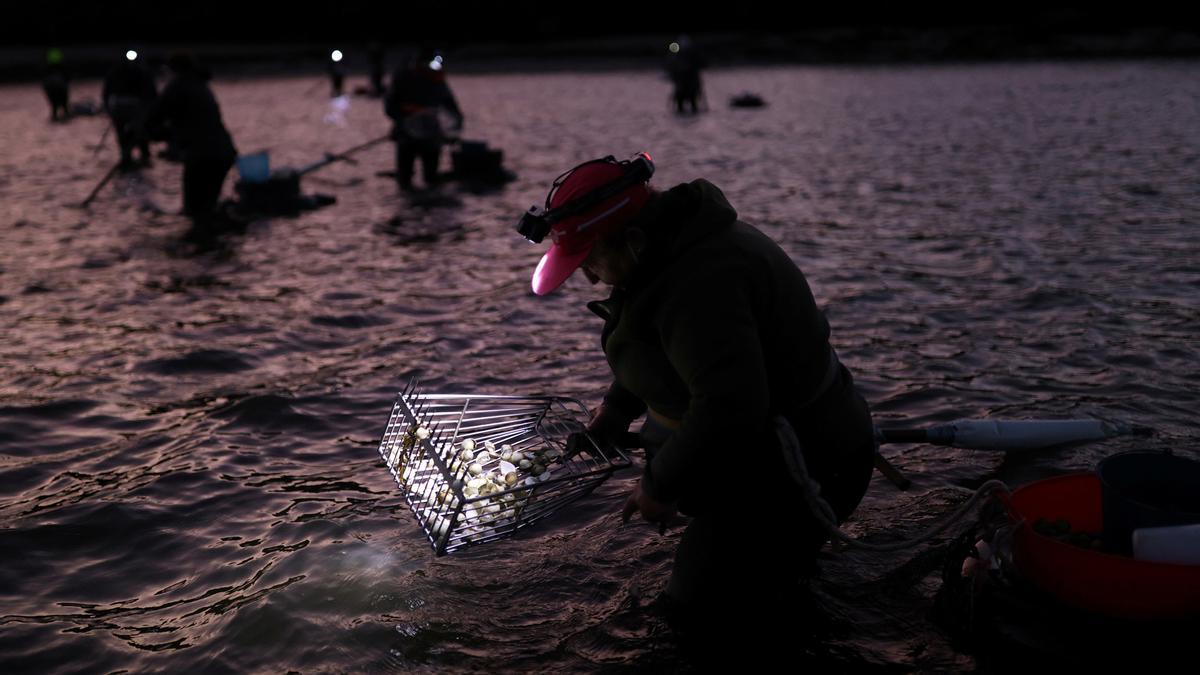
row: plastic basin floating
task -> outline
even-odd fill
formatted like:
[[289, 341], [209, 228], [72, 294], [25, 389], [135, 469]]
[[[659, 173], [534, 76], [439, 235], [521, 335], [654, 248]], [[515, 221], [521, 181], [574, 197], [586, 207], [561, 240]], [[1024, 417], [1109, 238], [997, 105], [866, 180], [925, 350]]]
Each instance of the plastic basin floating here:
[[1103, 531], [1103, 511], [1100, 479], [1094, 471], [1062, 476], [1034, 482], [1020, 487], [1012, 493], [1010, 506], [1013, 516], [1025, 519], [1016, 532], [1014, 544], [1014, 561], [1019, 571], [1037, 587], [1073, 607], [1117, 618], [1146, 620], [1179, 619], [1200, 616], [1200, 565], [1186, 565], [1136, 560], [1132, 558], [1078, 547], [1036, 532], [1032, 524], [1040, 518], [1049, 520], [1066, 519], [1075, 531]]
[[1104, 545], [1106, 550], [1129, 554], [1132, 549], [1132, 534], [1136, 529], [1200, 523], [1200, 462], [1165, 452], [1134, 451], [1113, 455], [1100, 462], [1096, 472], [1101, 485]]

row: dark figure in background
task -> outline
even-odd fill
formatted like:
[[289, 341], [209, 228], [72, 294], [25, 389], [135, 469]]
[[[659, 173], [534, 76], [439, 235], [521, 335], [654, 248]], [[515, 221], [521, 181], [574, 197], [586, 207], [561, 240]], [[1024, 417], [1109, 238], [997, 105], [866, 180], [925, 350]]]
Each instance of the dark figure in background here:
[[43, 88], [51, 108], [51, 121], [65, 121], [69, 116], [69, 79], [63, 63], [63, 55], [60, 49], [52, 48], [47, 52], [47, 69], [42, 82]]
[[433, 49], [423, 48], [409, 64], [397, 70], [392, 76], [391, 87], [385, 99], [385, 112], [394, 122], [392, 136], [396, 143], [396, 180], [402, 189], [411, 190], [415, 159], [420, 157], [425, 185], [428, 189], [438, 183], [438, 168], [443, 146], [448, 138], [447, 130], [442, 128], [441, 115], [447, 113], [455, 119], [452, 130], [456, 132], [462, 128], [463, 116], [443, 73], [441, 58]]
[[699, 112], [699, 100], [702, 95], [701, 70], [706, 64], [705, 60], [688, 36], [681, 36], [670, 45], [667, 63], [667, 71], [674, 87], [672, 95], [676, 110], [680, 114], [687, 112], [694, 114]]
[[[600, 342], [615, 378], [588, 427], [602, 441], [616, 438], [644, 413], [648, 417], [640, 433], [647, 450], [646, 470], [625, 504], [624, 518], [636, 514], [665, 528], [681, 513], [692, 516], [677, 549], [670, 579], [658, 604], [686, 646], [697, 647], [699, 655], [725, 656], [721, 649], [734, 649], [742, 661], [794, 642], [797, 611], [806, 609], [804, 580], [817, 573], [816, 556], [829, 534], [810, 513], [784, 452], [799, 453], [839, 522], [849, 516], [864, 496], [872, 475], [876, 445], [869, 407], [829, 343], [830, 327], [799, 267], [773, 240], [741, 220], [718, 188], [702, 178], [659, 192], [647, 183], [654, 166], [645, 154], [623, 163], [609, 157], [582, 164], [555, 181], [541, 216], [526, 214], [518, 228], [535, 242], [548, 235], [555, 241], [533, 272], [533, 290], [538, 296], [551, 292], [580, 267], [591, 282], [611, 286], [610, 298], [587, 305], [604, 320]], [[779, 431], [789, 427], [799, 439], [798, 449]]]
[[383, 45], [378, 42], [371, 42], [366, 49], [368, 59], [370, 88], [369, 92], [371, 96], [378, 97], [384, 95], [384, 65], [385, 53]]
[[215, 208], [226, 176], [238, 156], [231, 137], [223, 123], [218, 103], [208, 85], [211, 75], [188, 54], [173, 54], [167, 62], [173, 76], [147, 115], [146, 127], [155, 138], [166, 138], [168, 132], [174, 135], [183, 161], [183, 212], [191, 218], [193, 225], [187, 237], [197, 240], [211, 239], [215, 235], [216, 215]]
[[150, 160], [149, 138], [144, 125], [146, 115], [157, 97], [157, 88], [152, 74], [137, 59], [136, 54], [130, 52], [106, 74], [102, 90], [102, 103], [111, 120], [121, 154], [121, 166], [125, 171], [134, 167], [133, 151], [135, 147], [140, 151], [139, 161], [142, 166], [149, 166]]
[[341, 62], [343, 58], [342, 52], [335, 50], [331, 55], [329, 63], [329, 73], [331, 85], [331, 98], [335, 98], [343, 96], [345, 72]]

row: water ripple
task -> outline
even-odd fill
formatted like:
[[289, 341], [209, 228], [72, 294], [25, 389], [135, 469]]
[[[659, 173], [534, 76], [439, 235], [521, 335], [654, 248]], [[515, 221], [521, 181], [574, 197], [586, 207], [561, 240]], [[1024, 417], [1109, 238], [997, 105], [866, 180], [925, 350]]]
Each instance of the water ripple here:
[[[1150, 446], [1196, 453], [1200, 188], [1194, 178], [1200, 151], [1200, 84], [1191, 61], [992, 64], [988, 65], [723, 69], [706, 76], [711, 112], [681, 120], [666, 111], [667, 84], [654, 72], [451, 76], [473, 136], [501, 149], [517, 178], [496, 191], [454, 190], [415, 199], [376, 174], [392, 168], [392, 152], [381, 147], [323, 169], [310, 186], [337, 192], [338, 204], [294, 218], [259, 220], [216, 250], [198, 253], [181, 245], [180, 166], [167, 162], [114, 182], [85, 212], [73, 208], [115, 158], [110, 147], [95, 158], [82, 140], [99, 138], [106, 120], [79, 117], [67, 125], [46, 125], [43, 96], [36, 86], [6, 86], [0, 121], [6, 151], [0, 163], [0, 442], [0, 657], [9, 672], [51, 672], [83, 665], [96, 672], [373, 672], [682, 670], [688, 666], [651, 603], [666, 581], [679, 532], [619, 523], [618, 513], [637, 471], [611, 479], [569, 511], [505, 542], [435, 559], [374, 449], [397, 390], [414, 376], [435, 391], [568, 395], [594, 406], [611, 375], [599, 354], [598, 323], [582, 306], [602, 292], [578, 277], [543, 299], [529, 291], [529, 275], [541, 252], [512, 232], [515, 216], [544, 199], [547, 181], [585, 157], [652, 150], [661, 187], [702, 176], [717, 182], [741, 214], [782, 244], [804, 270], [833, 327], [833, 341], [881, 423], [918, 426], [965, 417], [1107, 416], [1154, 427], [1158, 435], [1015, 456], [923, 446], [888, 446], [883, 450], [915, 483], [903, 494], [878, 477], [848, 528], [876, 542], [921, 530], [990, 476], [1017, 482], [1090, 467], [1108, 453]], [[796, 630], [795, 665], [819, 671], [989, 672], [989, 664], [949, 641], [928, 619], [945, 540], [901, 554], [825, 556], [815, 593], [819, 625]], [[240, 149], [270, 147], [275, 166], [298, 166], [386, 131], [379, 103], [354, 98], [345, 128], [321, 124], [327, 103], [298, 79], [215, 81], [223, 113]], [[715, 104], [747, 89], [760, 92], [772, 105], [752, 112]], [[81, 82], [79, 96], [98, 95], [98, 83]]]

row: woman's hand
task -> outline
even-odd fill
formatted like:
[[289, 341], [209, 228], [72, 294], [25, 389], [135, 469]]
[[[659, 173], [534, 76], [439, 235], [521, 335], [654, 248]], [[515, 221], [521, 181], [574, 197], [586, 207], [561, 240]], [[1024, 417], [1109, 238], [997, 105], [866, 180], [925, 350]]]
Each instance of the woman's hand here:
[[607, 406], [601, 405], [596, 411], [587, 427], [587, 431], [593, 435], [598, 441], [605, 445], [613, 445], [622, 433], [626, 432], [631, 424], [631, 420]]
[[664, 534], [667, 526], [677, 518], [677, 512], [675, 506], [657, 501], [647, 494], [642, 488], [640, 479], [627, 500], [622, 513], [623, 522], [628, 523], [633, 513], [640, 511], [643, 518], [648, 521], [660, 524], [660, 534]]
[[601, 449], [616, 445], [622, 434], [627, 431], [631, 421], [624, 418], [602, 405], [595, 412], [591, 420], [585, 428], [586, 434], [582, 432], [574, 432], [569, 434], [566, 440], [565, 451], [566, 458], [570, 458], [582, 452], [592, 454], [592, 441], [587, 438], [588, 434]]

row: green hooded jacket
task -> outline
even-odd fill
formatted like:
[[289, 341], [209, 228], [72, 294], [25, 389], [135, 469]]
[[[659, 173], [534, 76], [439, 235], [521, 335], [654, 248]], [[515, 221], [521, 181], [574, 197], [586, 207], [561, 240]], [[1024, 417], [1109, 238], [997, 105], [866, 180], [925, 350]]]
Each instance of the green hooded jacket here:
[[[758, 467], [771, 475], [770, 486], [784, 485], [786, 469], [770, 429], [773, 415], [787, 415], [802, 440], [828, 435], [812, 433], [813, 421], [803, 414], [815, 399], [836, 388], [839, 396], [856, 397], [847, 371], [839, 365], [829, 343], [830, 328], [798, 266], [773, 240], [738, 218], [718, 187], [703, 179], [676, 186], [649, 202], [635, 223], [647, 233], [648, 245], [638, 259], [634, 278], [605, 300], [588, 306], [606, 320], [601, 342], [616, 379], [604, 400], [632, 420], [648, 408], [682, 424], [648, 461], [642, 488], [660, 502], [677, 503], [686, 514], [716, 491], [722, 474]], [[851, 415], [857, 443], [872, 434], [868, 414]], [[823, 414], [840, 409], [823, 404]]]

